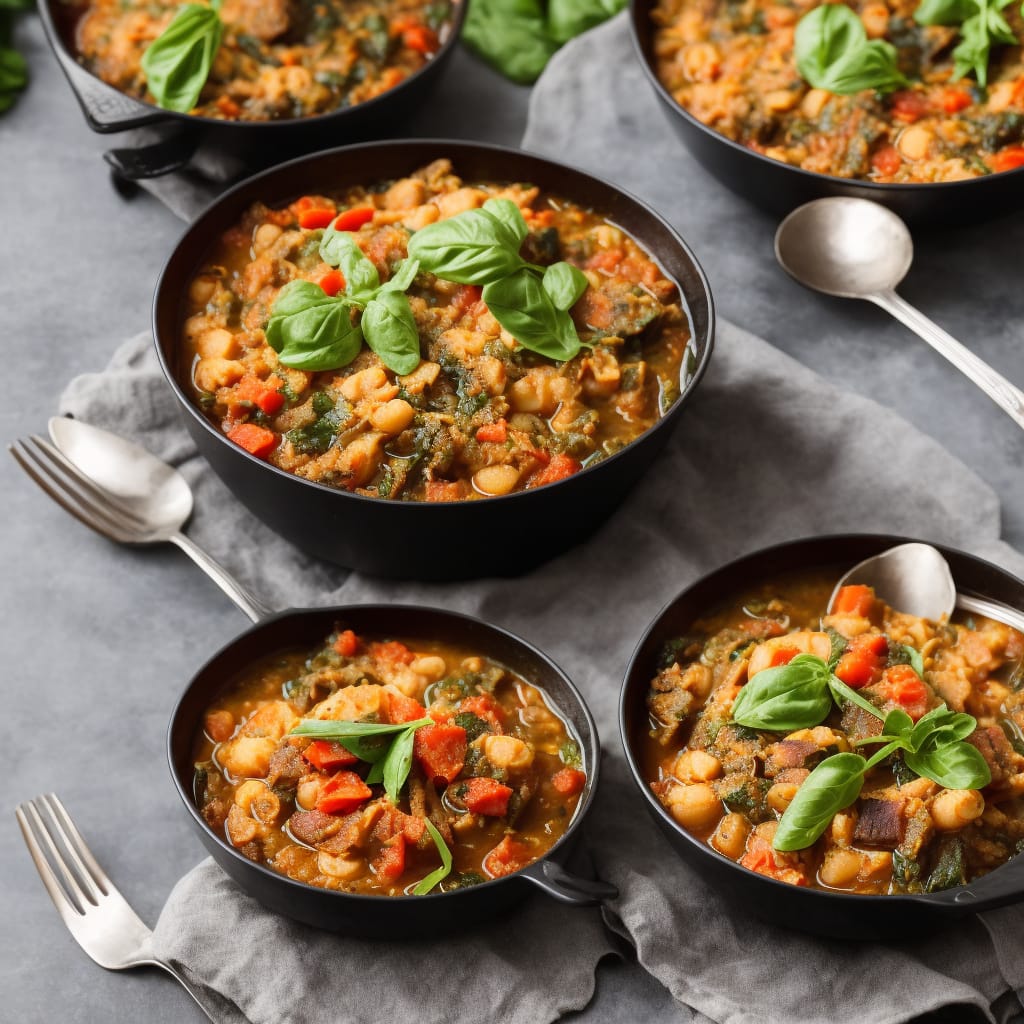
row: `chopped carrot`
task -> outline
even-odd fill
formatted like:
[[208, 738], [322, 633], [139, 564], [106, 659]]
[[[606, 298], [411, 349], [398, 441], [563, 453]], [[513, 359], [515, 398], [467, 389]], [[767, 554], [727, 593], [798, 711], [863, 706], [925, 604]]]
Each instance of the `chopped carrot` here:
[[898, 172], [902, 163], [902, 159], [897, 149], [892, 145], [887, 143], [881, 146], [871, 157], [871, 164], [874, 170], [880, 175], [890, 177]]
[[393, 882], [399, 878], [405, 871], [406, 851], [406, 841], [403, 835], [398, 834], [386, 842], [372, 862], [371, 866], [375, 874], [386, 881]]
[[242, 112], [242, 108], [232, 99], [228, 96], [222, 95], [214, 102], [217, 108], [226, 118], [237, 118]]
[[944, 112], [951, 114], [956, 113], [972, 105], [972, 99], [970, 93], [965, 89], [953, 87], [948, 87], [943, 90], [941, 95], [940, 104]]
[[266, 460], [277, 445], [277, 436], [270, 430], [251, 423], [244, 423], [235, 427], [227, 434], [228, 438], [254, 456]]
[[341, 271], [335, 269], [326, 273], [318, 282], [321, 288], [327, 295], [332, 297], [336, 295], [345, 288], [346, 284], [345, 278]]
[[551, 781], [554, 788], [561, 795], [567, 797], [575, 795], [583, 789], [587, 778], [585, 772], [572, 768], [564, 768], [553, 775]]
[[431, 480], [426, 483], [425, 494], [425, 500], [432, 502], [446, 502], [463, 500], [464, 494], [462, 483], [455, 481]]
[[398, 641], [372, 642], [369, 647], [369, 652], [372, 657], [380, 661], [408, 665], [415, 660], [415, 654], [404, 644]]
[[449, 724], [437, 724], [418, 729], [415, 734], [414, 745], [414, 752], [428, 780], [440, 785], [452, 783], [463, 768], [467, 751], [466, 730], [458, 726]]
[[876, 689], [885, 702], [897, 703], [915, 722], [928, 711], [930, 692], [927, 686], [910, 665], [903, 664], [888, 667]]
[[574, 474], [582, 469], [582, 465], [578, 460], [563, 454], [555, 454], [548, 465], [531, 477], [528, 483], [528, 487], [538, 487], [557, 482]]
[[1016, 145], [1004, 148], [992, 158], [991, 163], [993, 171], [1002, 172], [1015, 169], [1024, 166], [1024, 146]]
[[491, 778], [473, 777], [458, 785], [456, 795], [462, 799], [468, 811], [486, 816], [503, 817], [507, 814], [509, 801], [513, 793], [511, 788]]
[[426, 717], [426, 711], [423, 705], [414, 699], [399, 693], [390, 691], [385, 691], [387, 718], [389, 722], [395, 724], [414, 721]]
[[833, 604], [833, 612], [839, 614], [845, 614], [869, 617], [876, 606], [876, 600], [873, 588], [862, 585], [850, 585], [840, 589]]
[[359, 758], [337, 742], [324, 740], [315, 740], [304, 750], [302, 755], [305, 760], [319, 770], [330, 772], [339, 768], [350, 767], [358, 762]]
[[316, 805], [317, 810], [331, 814], [348, 814], [372, 796], [372, 792], [359, 775], [349, 770], [341, 770], [332, 776], [320, 789]]
[[834, 673], [846, 684], [855, 689], [874, 684], [881, 678], [884, 661], [888, 653], [888, 641], [883, 634], [864, 634], [851, 640], [846, 650], [840, 658]]
[[373, 219], [375, 208], [371, 206], [349, 208], [338, 215], [334, 222], [335, 229], [339, 231], [355, 231]]
[[246, 374], [232, 390], [229, 402], [234, 413], [234, 407], [241, 403], [250, 403], [256, 406], [267, 415], [274, 415], [284, 406], [285, 398], [279, 389], [283, 382], [276, 376], [272, 376], [265, 381], [261, 380], [253, 374]]
[[504, 443], [507, 439], [508, 435], [507, 421], [503, 418], [494, 423], [483, 425], [477, 429], [475, 436], [478, 442]]
[[893, 94], [891, 98], [891, 108], [892, 114], [895, 119], [905, 123], [913, 123], [920, 119], [927, 111], [928, 105], [926, 98], [920, 93], [912, 90], [904, 90]]
[[429, 55], [435, 53], [439, 47], [439, 41], [436, 33], [428, 27], [420, 24], [409, 27], [402, 32], [402, 43], [407, 48], [425, 55]]
[[345, 630], [340, 632], [334, 644], [334, 650], [338, 653], [345, 657], [350, 657], [354, 655], [358, 649], [359, 643], [357, 635], [351, 630]]
[[298, 217], [299, 226], [304, 229], [321, 229], [327, 227], [335, 216], [335, 210], [327, 208], [313, 208], [300, 213]]
[[222, 709], [206, 713], [204, 723], [204, 730], [211, 739], [217, 743], [223, 742], [230, 738], [234, 730], [235, 723], [234, 716], [230, 711]]
[[626, 256], [621, 248], [600, 249], [586, 261], [586, 268], [596, 270], [613, 271]]
[[796, 647], [778, 647], [773, 652], [769, 663], [769, 667], [778, 667], [787, 664], [795, 658], [800, 652]]
[[483, 860], [484, 870], [492, 877], [497, 878], [511, 874], [532, 862], [534, 857], [530, 848], [524, 844], [513, 839], [510, 835], [506, 835], [497, 846], [490, 851]]

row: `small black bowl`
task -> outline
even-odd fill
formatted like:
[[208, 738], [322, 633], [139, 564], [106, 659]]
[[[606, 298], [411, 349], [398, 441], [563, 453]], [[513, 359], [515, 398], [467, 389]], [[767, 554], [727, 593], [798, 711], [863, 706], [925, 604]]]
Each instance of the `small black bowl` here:
[[[940, 928], [961, 917], [1024, 900], [1024, 857], [1019, 857], [967, 885], [926, 895], [855, 895], [790, 885], [743, 868], [679, 826], [655, 796], [642, 773], [635, 743], [647, 726], [646, 695], [665, 642], [685, 632], [696, 618], [751, 584], [788, 571], [835, 566], [837, 579], [856, 563], [910, 539], [896, 536], [844, 534], [799, 540], [758, 551], [723, 566], [685, 589], [659, 613], [632, 655], [622, 687], [619, 712], [620, 733], [630, 771], [649, 811], [676, 852], [740, 909], [778, 925], [838, 938], [894, 941], [900, 936]], [[1001, 568], [960, 551], [936, 545], [947, 559], [959, 591], [979, 594], [1019, 608], [1024, 606], [1024, 583]]]
[[[329, 151], [288, 163], [251, 178], [217, 199], [185, 232], [160, 275], [154, 300], [153, 327], [160, 365], [183, 411], [186, 426], [201, 453], [242, 503], [288, 540], [315, 556], [378, 576], [435, 580], [521, 574], [585, 539], [609, 516], [666, 443], [710, 360], [714, 331], [714, 307], [705, 275], [690, 250], [669, 224], [642, 202], [609, 184], [571, 168], [519, 150], [452, 140], [414, 140], [360, 145]], [[464, 180], [527, 181], [606, 215], [636, 239], [678, 285], [691, 322], [690, 358], [684, 358], [681, 396], [658, 423], [618, 453], [557, 483], [500, 497], [444, 503], [394, 501], [360, 495], [310, 481], [273, 467], [228, 440], [205, 416], [182, 387], [179, 351], [184, 297], [213, 240], [236, 222], [257, 198], [272, 205], [301, 195], [401, 177], [440, 157], [449, 157]]]
[[699, 162], [713, 176], [732, 191], [771, 213], [782, 215], [807, 202], [827, 196], [840, 195], [872, 200], [888, 207], [913, 226], [940, 228], [1003, 216], [1024, 206], [1024, 168], [958, 181], [930, 183], [884, 183], [841, 178], [810, 171], [771, 158], [751, 150], [706, 125], [682, 107], [660, 81], [655, 70], [654, 47], [655, 26], [651, 14], [656, 0], [630, 0], [630, 27], [636, 52], [673, 129]]
[[[577, 839], [596, 792], [600, 762], [600, 745], [595, 723], [580, 693], [558, 666], [537, 649], [510, 633], [468, 616], [442, 610], [409, 606], [356, 605], [320, 609], [288, 610], [261, 621], [221, 649], [196, 673], [175, 707], [168, 730], [167, 750], [173, 782], [201, 841], [218, 864], [242, 889], [273, 911], [318, 928], [367, 937], [419, 936], [466, 928], [512, 907], [536, 888], [566, 904], [586, 907], [617, 896], [614, 886], [573, 876], [562, 867]], [[232, 679], [259, 660], [274, 653], [317, 646], [340, 620], [358, 633], [390, 635], [465, 644], [486, 654], [545, 692], [579, 744], [587, 777], [575, 814], [565, 833], [542, 858], [516, 873], [467, 888], [423, 896], [369, 896], [322, 889], [293, 880], [245, 857], [205, 823], [193, 796], [193, 744], [206, 710]]]
[[466, 13], [467, 0], [457, 0], [440, 49], [424, 66], [388, 91], [356, 105], [308, 117], [263, 121], [227, 121], [168, 110], [127, 95], [104, 82], [78, 62], [73, 42], [74, 18], [65, 13], [74, 9], [58, 0], [40, 0], [39, 9], [47, 39], [92, 131], [105, 134], [152, 127], [161, 138], [145, 146], [110, 150], [103, 155], [120, 177], [134, 180], [157, 177], [185, 168], [198, 149], [227, 158], [248, 172], [324, 146], [354, 142], [391, 133], [394, 125], [428, 102], [440, 73], [454, 51]]

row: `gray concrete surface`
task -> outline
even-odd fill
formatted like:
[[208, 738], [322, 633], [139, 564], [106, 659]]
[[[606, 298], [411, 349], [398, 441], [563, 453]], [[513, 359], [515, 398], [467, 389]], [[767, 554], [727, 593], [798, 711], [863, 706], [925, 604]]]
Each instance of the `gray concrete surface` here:
[[[113, 879], [145, 920], [153, 922], [174, 882], [203, 855], [180, 815], [162, 754], [167, 716], [183, 683], [215, 648], [245, 625], [237, 611], [177, 552], [123, 550], [91, 534], [56, 507], [5, 457], [0, 460], [4, 523], [0, 544], [4, 654], [4, 761], [0, 853], [3, 900], [0, 924], [0, 1020], [28, 1021], [180, 1023], [204, 1019], [173, 981], [151, 972], [106, 974], [83, 955], [59, 921], [32, 868], [12, 816], [17, 801], [50, 789], [60, 793]], [[33, 18], [25, 18], [17, 34], [34, 74], [31, 88], [0, 126], [0, 322], [7, 385], [0, 406], [0, 438], [43, 430], [64, 383], [75, 374], [102, 368], [118, 341], [146, 326], [154, 277], [183, 225], [146, 195], [127, 202], [112, 190], [100, 154], [108, 143], [88, 131]], [[953, 371], [875, 310], [811, 296], [770, 266], [771, 220], [733, 199], [715, 237], [687, 237], [708, 269], [721, 312], [829, 376], [895, 407], [971, 465], [1003, 498], [1005, 539], [1024, 546], [1024, 446], [1019, 430]], [[1024, 219], [1019, 216], [967, 231], [925, 239], [905, 293], [1008, 376], [1024, 383], [1020, 256]], [[435, 113], [419, 121], [420, 133], [516, 143], [522, 132], [528, 91], [506, 83], [461, 52], [448, 72]], [[600, 968], [597, 997], [579, 1019], [597, 1022], [643, 1020], [657, 1024], [690, 1019], [660, 986], [627, 960]], [[731, 252], [760, 252], [762, 273], [735, 275]]]

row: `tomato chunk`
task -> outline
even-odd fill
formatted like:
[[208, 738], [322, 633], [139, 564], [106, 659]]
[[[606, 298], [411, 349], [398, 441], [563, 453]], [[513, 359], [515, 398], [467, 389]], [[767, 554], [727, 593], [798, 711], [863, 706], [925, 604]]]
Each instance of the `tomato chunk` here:
[[891, 666], [885, 670], [881, 681], [875, 689], [885, 702], [897, 704], [915, 721], [922, 717], [928, 710], [930, 695], [929, 688], [909, 664]]
[[316, 804], [316, 809], [328, 814], [348, 814], [372, 796], [372, 792], [359, 775], [350, 770], [341, 770], [331, 777], [321, 788]]
[[393, 691], [386, 691], [385, 696], [388, 721], [394, 724], [416, 721], [425, 717], [426, 713], [424, 706], [414, 699]]
[[313, 208], [299, 212], [298, 219], [299, 226], [304, 229], [321, 229], [327, 227], [335, 216], [335, 210], [328, 208]]
[[382, 841], [386, 841], [397, 835], [402, 835], [407, 843], [415, 845], [421, 840], [426, 833], [426, 827], [424, 819], [415, 815], [407, 814], [393, 807], [386, 807], [375, 825], [373, 833], [374, 837]]
[[459, 705], [459, 711], [473, 714], [488, 724], [494, 732], [499, 733], [503, 732], [504, 712], [500, 704], [491, 696], [487, 694], [481, 694], [463, 699]]
[[997, 172], [1002, 172], [1015, 169], [1024, 166], [1024, 146], [1014, 145], [1000, 150], [991, 160], [992, 169]]
[[486, 424], [478, 428], [475, 435], [477, 441], [481, 442], [504, 443], [508, 438], [507, 421], [503, 418], [492, 424]]
[[233, 428], [227, 435], [229, 439], [256, 457], [266, 460], [277, 445], [277, 437], [272, 431], [254, 424], [244, 423]]
[[552, 776], [552, 784], [556, 791], [563, 796], [569, 797], [581, 792], [586, 782], [586, 774], [578, 769], [568, 768], [563, 768]]
[[377, 876], [389, 882], [394, 882], [405, 872], [406, 850], [406, 841], [403, 835], [398, 834], [385, 843], [371, 863], [371, 867]]
[[880, 175], [890, 177], [898, 172], [902, 163], [902, 159], [897, 149], [892, 144], [884, 144], [871, 156], [871, 164], [874, 170]]
[[920, 92], [906, 90], [893, 93], [891, 100], [891, 109], [894, 118], [905, 123], [912, 123], [917, 121], [927, 112], [928, 104], [926, 99]]
[[398, 641], [389, 641], [385, 642], [370, 643], [369, 652], [372, 657], [380, 661], [408, 665], [415, 660], [415, 654], [404, 644]]
[[836, 666], [835, 673], [841, 680], [854, 689], [858, 689], [876, 682], [880, 679], [885, 660], [888, 654], [888, 641], [883, 634], [865, 634], [852, 639]]
[[351, 657], [358, 651], [359, 641], [357, 635], [351, 630], [343, 630], [338, 636], [334, 644], [334, 650], [338, 653], [345, 657]]
[[341, 213], [334, 221], [334, 228], [339, 231], [355, 231], [373, 219], [375, 208], [371, 206], [351, 208]]
[[940, 101], [943, 111], [951, 114], [956, 113], [969, 107], [972, 103], [972, 99], [969, 92], [962, 88], [948, 87], [943, 90]]
[[507, 814], [509, 800], [514, 792], [511, 788], [493, 779], [474, 776], [457, 786], [457, 796], [461, 797], [466, 807], [470, 812], [489, 816], [502, 817]]
[[435, 53], [440, 45], [435, 31], [426, 26], [419, 24], [407, 28], [402, 34], [402, 41], [405, 47], [425, 55], [429, 55]]
[[484, 870], [492, 877], [501, 877], [514, 873], [532, 862], [534, 858], [530, 848], [507, 834], [498, 845], [488, 853], [483, 862]]
[[328, 272], [319, 280], [319, 284], [322, 290], [329, 296], [334, 297], [346, 287], [346, 281], [344, 276], [340, 271], [335, 269]]
[[809, 882], [805, 871], [793, 856], [775, 851], [768, 838], [755, 831], [749, 837], [746, 851], [739, 861], [742, 866], [771, 878], [799, 886], [808, 886]]
[[863, 585], [849, 585], [840, 589], [833, 604], [833, 613], [857, 615], [868, 618], [876, 607], [876, 600], [873, 588]]
[[280, 390], [282, 383], [278, 377], [272, 376], [265, 381], [252, 374], [247, 374], [232, 389], [229, 401], [232, 408], [232, 415], [241, 419], [235, 408], [240, 409], [243, 416], [245, 404], [255, 406], [268, 415], [275, 415], [284, 406], [285, 398]]
[[794, 647], [783, 647], [776, 648], [772, 653], [768, 667], [777, 667], [788, 664], [791, 661], [800, 653], [798, 649]]
[[437, 724], [418, 729], [415, 734], [414, 745], [414, 753], [428, 779], [439, 785], [447, 785], [454, 781], [463, 768], [468, 747], [465, 728], [450, 724]]
[[359, 759], [339, 743], [334, 741], [318, 740], [310, 744], [303, 753], [303, 758], [317, 769], [324, 771], [333, 771], [339, 768], [348, 767], [357, 763]]
[[531, 477], [528, 486], [532, 488], [554, 483], [570, 476], [580, 471], [583, 467], [579, 461], [569, 456], [560, 453], [553, 456], [548, 464], [542, 469]]

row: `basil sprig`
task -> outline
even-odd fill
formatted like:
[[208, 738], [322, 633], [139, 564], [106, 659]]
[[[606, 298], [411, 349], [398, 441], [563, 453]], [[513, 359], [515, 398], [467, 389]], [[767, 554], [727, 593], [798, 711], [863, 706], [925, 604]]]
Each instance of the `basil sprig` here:
[[742, 688], [733, 705], [732, 713], [733, 721], [746, 727], [774, 731], [788, 731], [820, 725], [832, 710], [833, 703], [829, 688], [831, 673], [828, 665], [819, 657], [809, 654], [801, 654], [792, 659], [788, 664], [760, 671]]
[[[435, 724], [429, 716], [407, 723], [385, 724], [315, 719], [303, 719], [289, 734], [337, 742], [360, 759], [373, 765], [366, 779], [367, 784], [382, 783], [391, 802], [397, 805], [401, 791], [411, 770], [415, 733], [420, 728]], [[374, 738], [394, 736], [389, 743], [374, 742]]]
[[[291, 368], [313, 371], [340, 368], [354, 360], [364, 340], [388, 368], [401, 375], [411, 373], [421, 361], [419, 334], [407, 297], [403, 294], [417, 275], [420, 266], [416, 259], [404, 260], [393, 277], [382, 285], [376, 267], [364, 254], [349, 232], [339, 231], [331, 224], [324, 232], [319, 248], [321, 259], [340, 270], [345, 278], [345, 293], [331, 297], [317, 284], [303, 280], [291, 281], [280, 291], [265, 329], [267, 341], [278, 353], [280, 363]], [[363, 311], [358, 323], [354, 321], [353, 312]]]
[[31, 10], [35, 5], [30, 0], [0, 0], [0, 114], [13, 106], [19, 93], [25, 88], [28, 82], [28, 67], [24, 56], [12, 47], [14, 20], [16, 12]]
[[434, 223], [414, 233], [408, 245], [409, 257], [418, 260], [422, 269], [455, 283], [483, 286], [482, 297], [495, 319], [525, 348], [560, 362], [574, 358], [583, 347], [568, 311], [588, 287], [586, 276], [577, 268], [563, 261], [544, 268], [524, 261], [519, 250], [529, 230], [518, 206], [509, 199], [488, 199], [483, 206]]
[[801, 18], [795, 31], [794, 54], [798, 73], [813, 87], [845, 96], [869, 89], [886, 92], [909, 84], [896, 65], [896, 49], [884, 40], [868, 40], [862, 20], [845, 4], [832, 3], [816, 7]]
[[429, 819], [424, 819], [428, 831], [435, 844], [442, 861], [441, 866], [423, 878], [412, 890], [413, 895], [426, 895], [451, 872], [453, 862], [451, 853], [439, 832]]
[[160, 107], [184, 113], [195, 107], [223, 38], [224, 26], [219, 15], [222, 0], [210, 0], [209, 6], [190, 3], [181, 6], [167, 28], [151, 43], [142, 56], [141, 65], [146, 77], [149, 90]]
[[954, 78], [959, 79], [972, 72], [980, 86], [986, 86], [991, 47], [996, 43], [1013, 44], [1017, 42], [1017, 38], [1002, 12], [1014, 0], [922, 0], [914, 16], [918, 23], [924, 25], [959, 25], [961, 41], [953, 51], [954, 62]]

